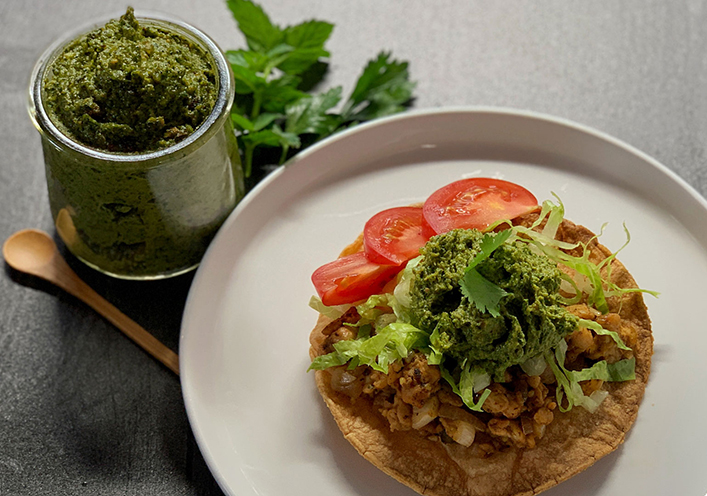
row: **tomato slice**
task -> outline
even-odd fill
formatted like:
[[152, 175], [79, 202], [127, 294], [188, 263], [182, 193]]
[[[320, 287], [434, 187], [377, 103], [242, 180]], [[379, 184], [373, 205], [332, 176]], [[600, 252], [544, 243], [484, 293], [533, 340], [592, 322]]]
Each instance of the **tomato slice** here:
[[530, 192], [521, 186], [507, 181], [489, 178], [471, 178], [457, 181], [447, 185], [432, 193], [423, 206], [424, 229], [429, 229], [438, 234], [458, 228], [475, 229], [483, 230], [498, 220], [515, 218], [534, 209], [538, 205], [536, 197]]
[[363, 252], [359, 252], [339, 258], [318, 268], [312, 275], [312, 281], [318, 294], [325, 305], [329, 306], [350, 303], [365, 299], [374, 294], [380, 293], [388, 282], [401, 270], [402, 266], [378, 264], [369, 260]]
[[382, 264], [400, 265], [419, 255], [419, 251], [430, 237], [423, 232], [422, 223], [423, 216], [421, 207], [397, 207], [382, 211], [373, 216], [365, 225], [363, 233], [364, 250], [369, 260]]

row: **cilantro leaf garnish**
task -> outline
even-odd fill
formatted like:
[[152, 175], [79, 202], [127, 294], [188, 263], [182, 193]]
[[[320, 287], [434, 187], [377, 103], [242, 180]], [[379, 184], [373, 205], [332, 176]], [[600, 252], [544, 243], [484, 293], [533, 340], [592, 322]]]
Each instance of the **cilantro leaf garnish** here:
[[225, 52], [236, 79], [236, 96], [232, 112], [232, 120], [243, 156], [244, 167], [248, 188], [252, 186], [276, 164], [280, 165], [299, 151], [330, 135], [355, 124], [402, 111], [411, 103], [415, 83], [410, 81], [407, 62], [395, 61], [390, 53], [382, 52], [366, 65], [351, 94], [343, 103], [339, 113], [335, 109], [342, 101], [342, 88], [338, 86], [319, 93], [312, 92], [327, 74], [329, 53], [324, 46], [334, 28], [332, 24], [318, 20], [308, 20], [295, 25], [282, 27], [273, 23], [261, 6], [249, 0], [227, 0], [227, 4], [245, 38], [248, 49], [232, 50]]
[[464, 275], [460, 281], [460, 286], [462, 294], [468, 298], [476, 307], [480, 312], [487, 312], [497, 318], [500, 314], [500, 300], [509, 293], [481, 275], [476, 269], [479, 264], [491, 256], [491, 254], [511, 236], [512, 231], [506, 230], [496, 234], [485, 234], [479, 245], [479, 251], [466, 268]]
[[467, 268], [467, 271], [473, 269], [480, 263], [490, 257], [493, 252], [510, 238], [512, 231], [510, 230], [505, 230], [495, 234], [485, 234], [479, 244], [479, 252], [472, 260]]
[[496, 317], [500, 316], [499, 305], [501, 299], [508, 294], [507, 292], [481, 275], [476, 269], [471, 269], [466, 272], [460, 283], [462, 292], [477, 308], [480, 312], [487, 312]]

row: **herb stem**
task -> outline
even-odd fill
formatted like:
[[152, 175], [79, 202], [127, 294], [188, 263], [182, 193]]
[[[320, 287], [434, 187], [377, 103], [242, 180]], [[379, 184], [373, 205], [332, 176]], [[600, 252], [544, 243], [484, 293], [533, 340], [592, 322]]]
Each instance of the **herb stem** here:
[[252, 169], [253, 155], [254, 150], [255, 146], [251, 143], [245, 143], [244, 148], [245, 148], [244, 153], [244, 159], [245, 163], [244, 165], [245, 171], [245, 178], [250, 177]]
[[289, 146], [285, 145], [282, 148], [281, 157], [280, 155], [279, 165], [282, 165], [285, 161], [286, 160], [289, 149]]
[[250, 118], [252, 121], [256, 119], [260, 113], [260, 110], [263, 96], [262, 91], [256, 91], [254, 94], [254, 100]]

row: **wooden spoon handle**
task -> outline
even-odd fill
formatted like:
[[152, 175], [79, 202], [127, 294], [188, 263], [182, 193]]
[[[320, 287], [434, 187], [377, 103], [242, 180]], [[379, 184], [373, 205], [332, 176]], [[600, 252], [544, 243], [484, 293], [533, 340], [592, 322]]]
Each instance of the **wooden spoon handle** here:
[[61, 257], [55, 257], [53, 265], [56, 273], [54, 283], [66, 291], [84, 302], [104, 317], [138, 345], [176, 374], [179, 375], [179, 366], [178, 355], [159, 341], [147, 331], [123, 313], [97, 293], [75, 274], [75, 273]]

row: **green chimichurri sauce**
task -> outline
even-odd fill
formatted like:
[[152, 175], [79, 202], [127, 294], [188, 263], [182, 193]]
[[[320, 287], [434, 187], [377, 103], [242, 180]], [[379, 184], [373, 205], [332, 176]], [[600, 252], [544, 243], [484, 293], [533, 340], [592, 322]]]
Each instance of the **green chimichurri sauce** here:
[[132, 8], [128, 8], [126, 14], [75, 40], [55, 59], [44, 85], [45, 107], [52, 121], [71, 137], [84, 145], [110, 152], [143, 153], [171, 146], [190, 135], [211, 113], [217, 97], [216, 75], [208, 54], [204, 50], [182, 35], [149, 25], [139, 25]]
[[577, 329], [577, 319], [560, 305], [559, 289], [561, 281], [561, 272], [549, 259], [535, 254], [525, 245], [506, 243], [497, 248], [488, 259], [480, 263], [476, 268], [480, 274], [509, 293], [500, 300], [500, 316], [496, 317], [481, 311], [461, 292], [460, 282], [469, 263], [476, 254], [483, 235], [477, 230], [455, 230], [432, 238], [421, 251], [424, 256], [413, 271], [414, 277], [410, 294], [413, 324], [429, 332], [436, 328], [440, 334], [443, 353], [461, 363], [469, 359], [474, 366], [482, 368], [499, 380], [507, 367], [518, 364], [556, 345], [560, 339]]
[[[92, 267], [118, 277], [141, 279], [165, 277], [186, 271], [198, 264], [214, 234], [243, 195], [243, 177], [237, 144], [229, 116], [233, 96], [231, 80], [223, 78], [226, 60], [211, 50], [196, 29], [156, 19], [137, 21], [131, 8], [125, 15], [69, 42], [54, 58], [49, 58], [42, 76], [42, 106], [55, 128], [44, 128], [43, 145], [50, 204], [57, 230], [71, 252]], [[63, 145], [63, 139], [53, 139], [58, 131], [72, 141], [85, 145], [83, 150]], [[205, 131], [187, 145], [182, 140], [198, 129]], [[164, 153], [151, 156], [144, 154], [164, 149]], [[181, 141], [186, 147], [171, 146]], [[206, 118], [218, 108], [212, 120]]]

